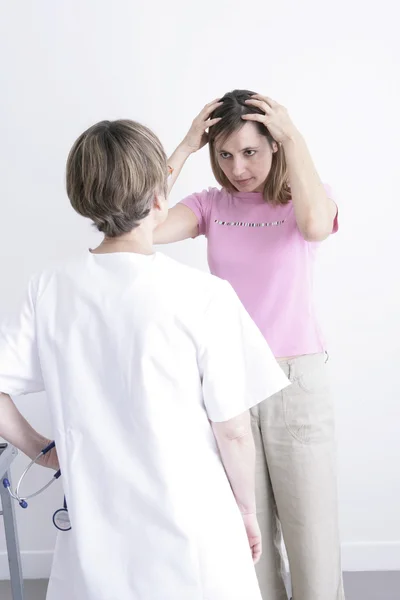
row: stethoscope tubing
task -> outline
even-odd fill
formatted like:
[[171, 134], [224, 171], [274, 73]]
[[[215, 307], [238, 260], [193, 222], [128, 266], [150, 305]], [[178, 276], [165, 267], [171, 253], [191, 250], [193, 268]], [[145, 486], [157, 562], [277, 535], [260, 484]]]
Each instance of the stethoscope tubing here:
[[26, 509], [28, 506], [27, 500], [34, 498], [43, 492], [53, 484], [61, 475], [61, 470], [59, 470], [55, 473], [50, 481], [35, 492], [23, 497], [20, 494], [21, 485], [25, 477], [30, 470], [37, 462], [41, 458], [51, 451], [55, 446], [55, 442], [53, 441], [47, 446], [31, 461], [22, 474], [14, 491], [12, 491], [10, 482], [7, 478], [3, 479], [3, 485], [8, 491], [11, 497], [17, 501], [22, 508]]

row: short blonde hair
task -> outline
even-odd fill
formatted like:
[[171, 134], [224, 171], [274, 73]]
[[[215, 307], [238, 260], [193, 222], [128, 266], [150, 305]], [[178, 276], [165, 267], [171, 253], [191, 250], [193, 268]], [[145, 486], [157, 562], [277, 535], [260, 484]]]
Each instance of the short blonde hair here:
[[[224, 141], [233, 133], [241, 128], [247, 122], [242, 119], [242, 115], [252, 113], [263, 113], [259, 108], [244, 103], [255, 93], [247, 90], [235, 90], [224, 95], [221, 100], [223, 104], [216, 109], [209, 118], [221, 117], [220, 121], [209, 129], [209, 148], [211, 165], [214, 176], [221, 186], [232, 191], [237, 191], [223, 172], [218, 162], [215, 146], [217, 140]], [[288, 203], [291, 197], [287, 168], [283, 147], [278, 144], [278, 149], [273, 155], [271, 169], [265, 183], [263, 193], [265, 201], [275, 205]], [[254, 122], [260, 134], [266, 137], [272, 148], [274, 139], [263, 124]]]
[[167, 195], [167, 159], [161, 143], [155, 134], [145, 126], [131, 120], [116, 120], [97, 123], [81, 134], [74, 144], [68, 156], [66, 175], [67, 194], [73, 207], [79, 214], [92, 220], [95, 226], [108, 237], [113, 238], [129, 232], [140, 224], [140, 221], [148, 216], [156, 193]]

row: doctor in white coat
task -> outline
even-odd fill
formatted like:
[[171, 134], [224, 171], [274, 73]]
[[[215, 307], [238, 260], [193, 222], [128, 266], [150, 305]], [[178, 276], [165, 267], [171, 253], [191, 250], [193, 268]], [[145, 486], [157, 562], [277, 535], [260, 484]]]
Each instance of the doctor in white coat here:
[[[257, 600], [261, 598], [253, 565], [261, 554], [261, 540], [255, 513], [254, 474], [254, 451], [248, 409], [289, 385], [261, 333], [253, 323], [228, 283], [174, 261], [153, 251], [153, 230], [167, 217], [167, 165], [164, 151], [154, 133], [132, 121], [100, 122], [82, 134], [74, 144], [67, 163], [67, 192], [75, 211], [92, 220], [105, 237], [99, 247], [32, 278], [20, 312], [0, 327], [0, 435], [33, 458], [48, 443], [23, 418], [9, 397], [45, 390], [48, 396], [55, 439], [72, 528], [59, 534], [47, 599], [53, 600]], [[57, 454], [49, 455], [46, 466], [57, 466]]]

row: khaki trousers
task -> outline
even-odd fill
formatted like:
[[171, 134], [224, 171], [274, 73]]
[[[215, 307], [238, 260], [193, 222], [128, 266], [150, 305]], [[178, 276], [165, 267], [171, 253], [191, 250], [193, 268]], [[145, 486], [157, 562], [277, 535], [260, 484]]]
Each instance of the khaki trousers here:
[[334, 409], [329, 390], [325, 353], [303, 356], [280, 362], [281, 367], [293, 384], [252, 409], [252, 422], [257, 455], [256, 480], [257, 510], [263, 541], [263, 555], [256, 569], [263, 600], [287, 600], [284, 581], [285, 572], [281, 549], [282, 533], [288, 557], [293, 600], [344, 600], [342, 580], [338, 520], [334, 423]]

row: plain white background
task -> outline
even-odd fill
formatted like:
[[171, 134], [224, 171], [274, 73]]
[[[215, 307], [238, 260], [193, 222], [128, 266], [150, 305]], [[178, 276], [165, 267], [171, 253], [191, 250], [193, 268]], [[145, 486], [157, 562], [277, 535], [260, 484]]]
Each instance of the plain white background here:
[[[248, 88], [271, 96], [287, 106], [297, 126], [305, 135], [323, 180], [333, 185], [340, 208], [340, 233], [323, 245], [318, 266], [316, 291], [321, 317], [329, 342], [333, 387], [337, 403], [339, 455], [340, 511], [345, 569], [400, 569], [400, 488], [398, 462], [400, 456], [398, 359], [400, 350], [398, 222], [400, 217], [398, 188], [400, 77], [400, 59], [395, 2], [366, 3], [361, 0], [328, 2], [317, 0], [267, 2], [197, 1], [144, 2], [123, 0], [2, 2], [0, 29], [0, 168], [1, 172], [0, 317], [13, 307], [24, 291], [29, 275], [45, 266], [95, 244], [99, 237], [70, 207], [63, 187], [66, 156], [76, 136], [99, 119], [134, 118], [155, 129], [170, 153], [183, 137], [193, 118], [205, 103], [233, 88]], [[32, 502], [27, 512], [16, 508], [26, 577], [39, 577], [48, 575], [55, 538], [50, 516], [62, 503], [62, 490], [59, 484]], [[214, 183], [205, 149], [189, 161], [172, 194], [171, 203]], [[35, 427], [51, 437], [45, 395], [36, 395], [16, 400], [19, 407]], [[162, 249], [180, 260], [206, 270], [205, 241], [198, 240]], [[0, 527], [0, 577], [8, 577], [3, 531]], [[45, 481], [49, 473], [39, 468], [30, 476], [28, 487]], [[13, 470], [14, 482], [27, 460], [19, 456]]]

